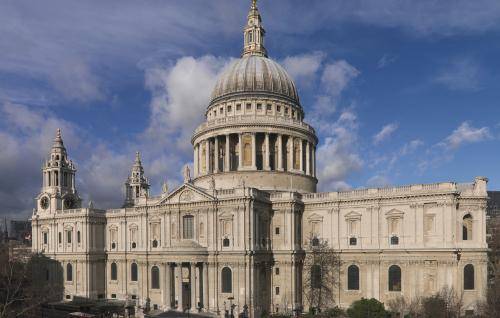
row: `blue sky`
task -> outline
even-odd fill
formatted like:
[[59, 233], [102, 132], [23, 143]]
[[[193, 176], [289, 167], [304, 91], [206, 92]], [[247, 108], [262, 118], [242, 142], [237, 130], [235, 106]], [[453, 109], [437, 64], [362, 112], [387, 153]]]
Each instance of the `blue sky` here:
[[[133, 161], [135, 151], [141, 151], [146, 172], [156, 193], [165, 179], [173, 187], [181, 181], [181, 167], [192, 160], [190, 137], [192, 131], [202, 120], [212, 87], [219, 73], [241, 53], [242, 35], [250, 0], [137, 1], [3, 0], [0, 4], [0, 169], [0, 214], [18, 218], [29, 216], [41, 184], [40, 165], [50, 148], [57, 127], [62, 127], [65, 144], [78, 167], [78, 188], [82, 197], [93, 200], [98, 207], [118, 207], [123, 200], [122, 185]], [[308, 123], [316, 127], [320, 140], [318, 149], [319, 187], [323, 191], [352, 188], [447, 181], [468, 182], [478, 175], [490, 177], [489, 189], [500, 189], [500, 170], [498, 166], [500, 127], [500, 3], [496, 1], [401, 1], [261, 0], [259, 6], [267, 32], [266, 44], [270, 57], [280, 62], [296, 80]]]

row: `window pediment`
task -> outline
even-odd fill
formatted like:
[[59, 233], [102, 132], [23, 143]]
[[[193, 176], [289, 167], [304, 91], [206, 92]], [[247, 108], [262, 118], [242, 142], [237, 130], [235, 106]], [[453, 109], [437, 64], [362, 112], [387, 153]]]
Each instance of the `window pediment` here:
[[322, 222], [323, 220], [323, 216], [322, 216], [318, 214], [314, 213], [312, 214], [307, 218], [309, 222], [315, 221]]
[[360, 220], [361, 218], [361, 214], [358, 212], [352, 211], [350, 212], [343, 217], [347, 220]]
[[387, 219], [388, 218], [402, 218], [404, 216], [404, 212], [397, 209], [391, 209], [391, 210], [385, 213]]

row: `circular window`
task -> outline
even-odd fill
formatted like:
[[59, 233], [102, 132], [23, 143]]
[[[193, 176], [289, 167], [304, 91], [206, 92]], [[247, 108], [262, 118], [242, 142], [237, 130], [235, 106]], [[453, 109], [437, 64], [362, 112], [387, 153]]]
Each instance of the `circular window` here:
[[40, 202], [40, 204], [41, 208], [45, 210], [46, 209], [49, 207], [49, 201], [48, 197], [43, 197]]

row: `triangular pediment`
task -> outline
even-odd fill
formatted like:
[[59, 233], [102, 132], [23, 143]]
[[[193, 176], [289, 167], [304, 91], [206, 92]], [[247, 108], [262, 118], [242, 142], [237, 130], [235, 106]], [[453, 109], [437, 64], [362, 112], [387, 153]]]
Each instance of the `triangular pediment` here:
[[171, 203], [184, 203], [204, 201], [210, 201], [215, 200], [215, 197], [209, 194], [203, 189], [196, 187], [189, 183], [185, 183], [175, 190], [170, 193], [164, 198], [158, 204]]
[[361, 218], [361, 214], [358, 212], [352, 211], [350, 212], [344, 216], [347, 219], [359, 219]]
[[404, 212], [397, 209], [393, 209], [389, 210], [389, 211], [385, 213], [386, 217], [402, 217], [404, 214]]
[[313, 221], [317, 220], [318, 221], [322, 221], [323, 218], [324, 217], [316, 213], [314, 213], [307, 217], [309, 218], [306, 219]]

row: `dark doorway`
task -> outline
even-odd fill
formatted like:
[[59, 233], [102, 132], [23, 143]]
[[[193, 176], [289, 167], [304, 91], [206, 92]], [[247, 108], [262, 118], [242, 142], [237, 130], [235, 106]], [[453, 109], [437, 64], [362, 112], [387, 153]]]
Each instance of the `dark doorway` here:
[[182, 307], [184, 309], [190, 309], [191, 307], [191, 301], [190, 284], [187, 282], [183, 282], [182, 285], [182, 298], [183, 302]]

